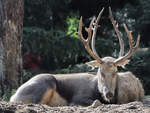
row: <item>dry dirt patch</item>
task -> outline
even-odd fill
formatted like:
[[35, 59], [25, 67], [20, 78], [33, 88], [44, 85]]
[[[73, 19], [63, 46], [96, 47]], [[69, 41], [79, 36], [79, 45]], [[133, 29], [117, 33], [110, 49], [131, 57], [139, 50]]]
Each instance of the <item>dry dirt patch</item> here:
[[32, 104], [25, 105], [21, 104], [14, 104], [6, 102], [0, 102], [0, 113], [150, 113], [150, 105], [141, 103], [142, 102], [133, 102], [126, 104], [118, 105], [112, 104], [108, 104], [106, 105], [102, 104], [99, 106], [95, 108], [94, 108], [91, 106], [87, 107], [77, 106], [72, 106], [56, 107], [50, 107], [46, 105]]

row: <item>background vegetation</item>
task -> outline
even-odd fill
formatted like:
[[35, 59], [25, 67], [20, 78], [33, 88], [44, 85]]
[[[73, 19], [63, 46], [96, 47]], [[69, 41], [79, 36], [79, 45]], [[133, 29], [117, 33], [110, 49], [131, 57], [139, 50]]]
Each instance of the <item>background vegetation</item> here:
[[[25, 13], [24, 20], [23, 43], [24, 71], [24, 82], [36, 73], [44, 72], [57, 73], [62, 72], [60, 73], [80, 72], [87, 71], [91, 71], [84, 63], [88, 61], [92, 60], [85, 50], [82, 43], [79, 40], [77, 34], [77, 29], [79, 21], [80, 16], [83, 15], [84, 26], [87, 26], [93, 16], [97, 16], [102, 7], [106, 7], [104, 13], [100, 23], [101, 27], [97, 34], [96, 44], [96, 48], [102, 58], [103, 57], [109, 55], [109, 56], [118, 57], [119, 45], [118, 39], [115, 34], [110, 21], [108, 17], [108, 6], [111, 6], [115, 17], [120, 26], [119, 28], [123, 35], [124, 40], [126, 44], [126, 53], [128, 50], [128, 41], [125, 33], [122, 27], [122, 23], [126, 23], [128, 25], [129, 29], [133, 31], [134, 38], [137, 39], [137, 34], [141, 34], [142, 39], [140, 47], [150, 47], [150, 36], [149, 32], [150, 26], [150, 1], [148, 0], [99, 0], [25, 0]], [[125, 71], [128, 70], [134, 73], [140, 78], [143, 83], [146, 94], [150, 94], [150, 50], [146, 51], [148, 52], [142, 53], [142, 52], [135, 55], [131, 58], [130, 64], [127, 65], [125, 69], [120, 68], [121, 71]]]

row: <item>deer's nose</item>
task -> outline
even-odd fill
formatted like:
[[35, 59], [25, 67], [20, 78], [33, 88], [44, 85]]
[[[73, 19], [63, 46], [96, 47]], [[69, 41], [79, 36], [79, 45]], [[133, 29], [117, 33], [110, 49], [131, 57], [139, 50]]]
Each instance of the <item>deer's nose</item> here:
[[107, 98], [111, 99], [113, 96], [114, 95], [110, 92], [109, 91], [106, 95]]

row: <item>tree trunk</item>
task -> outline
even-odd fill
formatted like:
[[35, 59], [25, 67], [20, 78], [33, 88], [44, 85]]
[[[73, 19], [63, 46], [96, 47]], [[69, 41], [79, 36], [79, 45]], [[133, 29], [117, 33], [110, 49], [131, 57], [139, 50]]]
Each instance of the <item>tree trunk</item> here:
[[21, 84], [22, 80], [22, 63], [21, 50], [22, 32], [23, 24], [24, 6], [24, 0], [0, 0], [0, 95], [2, 95], [4, 94], [4, 90], [9, 89], [14, 89], [18, 87]]

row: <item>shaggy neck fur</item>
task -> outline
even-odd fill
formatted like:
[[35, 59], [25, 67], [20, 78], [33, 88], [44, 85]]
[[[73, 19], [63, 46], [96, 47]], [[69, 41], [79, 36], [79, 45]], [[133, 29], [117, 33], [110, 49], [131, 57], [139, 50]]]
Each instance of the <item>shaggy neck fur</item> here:
[[[117, 78], [116, 77], [117, 80], [116, 81], [115, 92], [114, 97], [111, 103], [116, 104], [117, 104], [118, 100], [118, 73], [117, 75], [118, 72], [113, 73], [115, 74]], [[97, 87], [98, 85], [98, 91], [100, 92], [101, 98], [102, 99], [101, 102], [104, 103], [109, 103], [105, 101], [100, 89], [99, 85], [100, 83], [99, 79], [100, 79], [98, 75], [97, 74], [98, 78], [98, 82]], [[98, 74], [100, 72], [99, 68], [98, 70]]]

